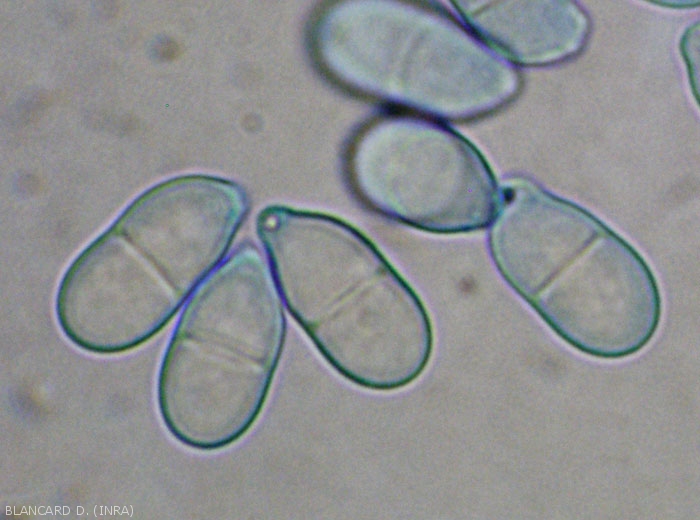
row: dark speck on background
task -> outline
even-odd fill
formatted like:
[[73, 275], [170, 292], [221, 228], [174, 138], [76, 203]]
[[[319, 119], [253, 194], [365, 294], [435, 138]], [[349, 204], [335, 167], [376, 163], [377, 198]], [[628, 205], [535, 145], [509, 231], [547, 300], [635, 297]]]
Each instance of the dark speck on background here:
[[118, 137], [125, 137], [130, 135], [137, 131], [141, 126], [141, 122], [138, 117], [128, 112], [114, 111], [107, 109], [97, 109], [84, 114], [84, 121], [87, 127], [94, 131], [103, 132]]
[[700, 198], [700, 177], [691, 173], [689, 173], [669, 185], [664, 194], [662, 203], [667, 206], [671, 210]]
[[32, 380], [25, 380], [18, 383], [11, 388], [9, 394], [9, 402], [16, 415], [28, 421], [35, 421], [44, 419], [52, 411], [51, 397], [51, 393], [50, 389], [46, 383], [42, 381]]
[[66, 30], [70, 29], [74, 26], [77, 19], [77, 14], [76, 10], [67, 5], [65, 2], [56, 2], [58, 1], [49, 3], [49, 9], [46, 11], [50, 20], [60, 28]]
[[5, 124], [14, 129], [18, 129], [37, 122], [46, 111], [51, 104], [52, 100], [51, 94], [48, 90], [38, 87], [31, 87], [20, 92], [18, 96], [3, 109], [0, 116]]
[[264, 123], [263, 119], [261, 115], [253, 112], [244, 115], [241, 120], [241, 126], [243, 130], [247, 133], [253, 134], [258, 133], [263, 129]]
[[556, 383], [560, 381], [566, 376], [567, 370], [567, 365], [561, 354], [549, 354], [533, 349], [525, 355], [524, 366], [528, 367], [532, 373], [536, 374], [542, 381], [549, 383]]
[[477, 282], [475, 278], [470, 275], [466, 275], [459, 280], [457, 284], [457, 287], [460, 293], [464, 296], [469, 296], [476, 292], [477, 288]]
[[99, 21], [109, 21], [115, 19], [119, 16], [120, 8], [119, 0], [92, 0], [91, 4], [92, 16]]
[[158, 34], [149, 42], [147, 52], [150, 59], [155, 62], [164, 63], [176, 60], [182, 53], [182, 47], [174, 38], [166, 34]]
[[25, 200], [35, 198], [43, 193], [44, 187], [41, 177], [35, 173], [23, 170], [16, 170], [11, 176], [11, 192], [19, 199]]

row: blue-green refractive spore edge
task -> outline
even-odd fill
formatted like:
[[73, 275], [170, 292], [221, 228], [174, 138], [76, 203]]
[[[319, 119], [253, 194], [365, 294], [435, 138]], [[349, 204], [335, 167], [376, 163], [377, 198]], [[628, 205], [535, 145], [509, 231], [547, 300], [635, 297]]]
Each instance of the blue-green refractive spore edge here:
[[[685, 64], [690, 87], [697, 104], [700, 105], [700, 84], [698, 84], [700, 73], [700, 51], [696, 60], [691, 57], [690, 47], [691, 39], [696, 33], [700, 33], [700, 22], [696, 22], [686, 28], [682, 34], [679, 47], [683, 60]], [[698, 40], [700, 40], [700, 35], [697, 35]], [[700, 7], [700, 2], [697, 3]]]
[[[185, 299], [182, 305], [182, 310], [161, 362], [158, 372], [157, 399], [161, 417], [169, 432], [179, 441], [185, 445], [195, 449], [208, 451], [226, 448], [230, 445], [242, 439], [249, 433], [265, 408], [270, 397], [272, 384], [274, 380], [281, 355], [286, 334], [286, 322], [280, 306], [279, 313], [279, 342], [267, 368], [267, 374], [264, 384], [260, 387], [259, 398], [255, 407], [251, 409], [246, 421], [237, 429], [226, 436], [211, 442], [200, 442], [183, 434], [172, 418], [166, 403], [165, 385], [171, 360], [176, 351], [172, 346], [176, 344], [180, 338], [180, 328], [183, 323], [187, 323], [190, 315], [193, 310], [199, 291], [205, 288], [211, 280], [221, 274], [222, 270], [232, 265], [239, 249], [235, 248], [231, 253], [219, 260], [215, 266], [200, 279]], [[206, 402], [201, 405], [206, 406]]]
[[[90, 352], [105, 355], [122, 353], [143, 343], [159, 332], [178, 310], [202, 278], [223, 258], [234, 239], [238, 229], [248, 213], [248, 201], [242, 188], [232, 180], [205, 174], [188, 174], [161, 181], [140, 194], [134, 199], [115, 217], [111, 220], [111, 224], [84, 248], [70, 263], [59, 282], [55, 300], [56, 319], [62, 331], [72, 342]], [[238, 198], [235, 206], [237, 210], [230, 213], [228, 225], [230, 232], [226, 240], [222, 245], [218, 257], [194, 280], [169, 312], [154, 326], [130, 341], [116, 345], [99, 345], [85, 341], [67, 323], [63, 301], [66, 288], [74, 277], [78, 274], [83, 263], [89, 258], [91, 253], [97, 249], [112, 236], [120, 232], [122, 222], [131, 214], [137, 211], [141, 206], [149, 201], [150, 196], [179, 183], [202, 179], [208, 181], [225, 185], [235, 193]]]
[[484, 27], [481, 23], [460, 4], [459, 0], [450, 0], [451, 5], [459, 15], [461, 23], [465, 24], [469, 31], [474, 33], [479, 40], [485, 45], [513, 64], [520, 67], [535, 67], [551, 65], [567, 60], [579, 54], [585, 47], [590, 34], [590, 17], [577, 0], [570, 0], [568, 2], [576, 8], [585, 22], [582, 26], [583, 30], [575, 45], [556, 51], [550, 51], [547, 56], [540, 55], [539, 57], [523, 54]]
[[[635, 344], [623, 350], [608, 352], [598, 350], [581, 343], [564, 330], [560, 325], [541, 308], [540, 304], [523, 289], [504, 267], [505, 262], [497, 248], [493, 243], [493, 227], [489, 232], [488, 239], [490, 251], [499, 271], [509, 285], [537, 314], [556, 334], [574, 348], [595, 358], [618, 360], [634, 354], [641, 350], [654, 335], [660, 323], [662, 314], [662, 300], [657, 278], [649, 266], [648, 260], [629, 244], [627, 240], [586, 209], [545, 189], [538, 185], [544, 194], [558, 204], [570, 209], [593, 222], [593, 224], [611, 235], [641, 266], [645, 275], [649, 281], [655, 306], [652, 320], [645, 335]], [[506, 205], [513, 194], [513, 188], [503, 183], [501, 187], [502, 197]]]
[[650, 3], [659, 6], [667, 8], [676, 9], [691, 9], [696, 7], [700, 7], [700, 1], [696, 0], [689, 0], [691, 1], [681, 0], [677, 1], [671, 0], [646, 0]]
[[[367, 235], [341, 218], [337, 216], [319, 211], [302, 210], [280, 205], [272, 205], [263, 209], [258, 215], [257, 224], [258, 235], [265, 249], [273, 278], [284, 306], [318, 348], [324, 359], [341, 374], [349, 380], [361, 387], [376, 390], [391, 390], [406, 386], [421, 375], [432, 357], [434, 346], [433, 324], [424, 304], [417, 292], [384, 255]], [[281, 226], [287, 215], [315, 218], [337, 225], [348, 231], [373, 253], [382, 265], [406, 292], [415, 304], [424, 322], [426, 337], [425, 353], [420, 363], [412, 373], [401, 379], [389, 382], [381, 382], [371, 381], [356, 374], [349, 370], [337, 361], [320, 339], [314, 332], [314, 324], [308, 322], [289, 301], [275, 259], [274, 251], [265, 238], [266, 233], [265, 222], [271, 217], [278, 218]]]
[[[371, 102], [380, 101], [401, 107], [405, 110], [423, 115], [438, 117], [446, 117], [452, 120], [461, 120], [481, 117], [496, 111], [514, 100], [521, 90], [521, 78], [516, 68], [499, 54], [491, 51], [488, 46], [464, 31], [463, 27], [453, 19], [445, 8], [434, 2], [415, 2], [411, 0], [377, 1], [376, 4], [386, 4], [397, 11], [402, 10], [418, 15], [419, 19], [434, 22], [442, 26], [448, 26], [460, 41], [467, 41], [480, 48], [484, 56], [489, 56], [493, 62], [504, 68], [500, 72], [509, 78], [499, 78], [504, 82], [509, 79], [513, 84], [495, 95], [487, 102], [472, 104], [458, 108], [447, 108], [443, 106], [444, 100], [432, 100], [422, 99], [414, 93], [396, 92], [395, 86], [368, 86], [366, 81], [352, 79], [331, 64], [324, 56], [324, 45], [323, 30], [326, 19], [333, 9], [344, 4], [350, 4], [353, 0], [324, 0], [313, 12], [305, 31], [305, 41], [313, 65], [331, 84], [355, 97]], [[464, 96], [463, 105], [469, 98], [470, 94]], [[403, 90], [409, 89], [404, 86]]]
[[[432, 125], [436, 129], [458, 140], [462, 146], [475, 155], [487, 178], [491, 191], [491, 202], [492, 209], [490, 217], [481, 222], [439, 226], [424, 224], [418, 219], [407, 216], [393, 208], [379, 204], [366, 195], [359, 183], [359, 174], [354, 166], [348, 166], [354, 190], [367, 206], [379, 213], [413, 228], [429, 233], [440, 235], [445, 235], [475, 231], [489, 228], [498, 218], [504, 208], [503, 199], [501, 191], [498, 187], [498, 182], [495, 170], [483, 150], [466, 136], [448, 123], [443, 121], [435, 123], [427, 119], [425, 121], [426, 126]], [[362, 127], [355, 139], [360, 140], [377, 125], [382, 123], [383, 119], [377, 119]], [[357, 142], [348, 152], [348, 162], [354, 162], [350, 156], [356, 152]]]

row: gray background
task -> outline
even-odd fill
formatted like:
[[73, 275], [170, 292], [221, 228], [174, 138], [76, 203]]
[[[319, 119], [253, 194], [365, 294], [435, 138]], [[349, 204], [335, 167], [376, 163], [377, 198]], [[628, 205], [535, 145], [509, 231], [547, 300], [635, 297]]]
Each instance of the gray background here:
[[[527, 171], [555, 192], [579, 202], [626, 234], [651, 258], [664, 288], [664, 330], [644, 356], [625, 366], [601, 367], [573, 356], [503, 283], [486, 251], [483, 234], [435, 238], [389, 222], [363, 208], [342, 182], [339, 146], [354, 125], [370, 115], [371, 106], [330, 86], [312, 67], [304, 46], [304, 26], [316, 3], [310, 0], [185, 2], [106, 0], [6, 0], [0, 4], [0, 331], [0, 506], [41, 505], [133, 505], [135, 518], [345, 519], [574, 518], [696, 519], [700, 514], [700, 357], [698, 348], [700, 213], [700, 122], [677, 48], [682, 29], [700, 14], [653, 8], [640, 0], [586, 0], [594, 26], [586, 52], [568, 64], [526, 72], [522, 96], [505, 110], [460, 127], [483, 148], [499, 172]], [[208, 456], [193, 454], [172, 441], [160, 424], [152, 399], [154, 375], [166, 334], [127, 356], [106, 363], [71, 349], [56, 331], [51, 310], [57, 278], [67, 259], [131, 197], [169, 172], [194, 167], [221, 172], [246, 186], [256, 212], [269, 202], [297, 204], [338, 212], [369, 232], [425, 297], [437, 330], [437, 354], [427, 375], [409, 391], [380, 398], [341, 384], [313, 353], [297, 326], [290, 325], [271, 400], [256, 431], [233, 449]], [[153, 38], [167, 33], [177, 43], [165, 47]], [[251, 219], [240, 235], [252, 235]]]

